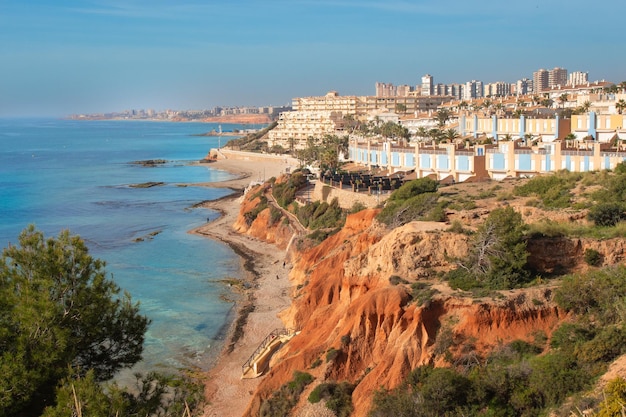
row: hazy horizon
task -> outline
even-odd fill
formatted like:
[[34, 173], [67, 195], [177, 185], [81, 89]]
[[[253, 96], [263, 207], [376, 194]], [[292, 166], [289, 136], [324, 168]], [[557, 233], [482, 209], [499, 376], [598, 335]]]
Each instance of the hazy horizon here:
[[[563, 67], [571, 71], [588, 71], [590, 81], [603, 80], [618, 82], [626, 79], [621, 18], [626, 10], [626, 2], [611, 0], [596, 9], [579, 0], [513, 4], [488, 0], [476, 5], [458, 0], [432, 1], [279, 0], [230, 2], [190, 0], [178, 2], [134, 0], [61, 0], [57, 2], [5, 0], [0, 6], [0, 117], [31, 116], [63, 117], [71, 114], [117, 112], [129, 109], [180, 110], [210, 109], [215, 106], [288, 106], [294, 97], [322, 95], [333, 89], [344, 95], [373, 95], [375, 82], [416, 85], [426, 73], [433, 75], [435, 83], [460, 83], [474, 79], [489, 82], [514, 82], [541, 68]], [[598, 17], [592, 25], [580, 19], [593, 11]]]

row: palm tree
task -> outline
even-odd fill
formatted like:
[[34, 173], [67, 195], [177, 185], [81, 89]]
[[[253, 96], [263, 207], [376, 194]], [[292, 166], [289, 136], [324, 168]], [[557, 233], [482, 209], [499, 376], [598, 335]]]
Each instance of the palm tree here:
[[459, 132], [457, 132], [457, 130], [453, 128], [448, 128], [450, 129], [446, 129], [443, 133], [443, 137], [448, 140], [452, 143], [455, 139], [459, 138], [460, 136]]
[[581, 108], [584, 113], [588, 112], [591, 106], [591, 105], [590, 101], [586, 100], [581, 106]]
[[423, 139], [429, 136], [428, 128], [427, 130], [424, 126], [423, 126], [421, 126], [417, 129], [416, 134], [421, 140], [425, 140]]
[[559, 96], [558, 99], [561, 103], [562, 108], [564, 108], [565, 104], [568, 100], [568, 95], [564, 93]]
[[436, 114], [436, 118], [438, 122], [439, 127], [443, 127], [445, 124], [450, 118], [450, 111], [442, 108], [443, 109], [438, 110]]
[[433, 141], [434, 143], [438, 143], [441, 139], [442, 135], [442, 131], [441, 130], [437, 128], [433, 128], [428, 131], [429, 135]]
[[489, 112], [493, 103], [490, 99], [485, 99], [483, 102], [483, 107]]
[[616, 102], [615, 106], [618, 111], [619, 114], [623, 114], [623, 111], [626, 107], [626, 102], [624, 99], [620, 99], [620, 100]]
[[290, 154], [294, 155], [295, 142], [295, 138], [291, 137], [289, 137], [288, 140]]

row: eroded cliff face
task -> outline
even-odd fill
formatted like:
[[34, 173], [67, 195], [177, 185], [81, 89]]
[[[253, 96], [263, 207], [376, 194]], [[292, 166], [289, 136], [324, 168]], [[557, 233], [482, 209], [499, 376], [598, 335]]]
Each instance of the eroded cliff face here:
[[[258, 416], [262, 401], [291, 379], [294, 371], [305, 371], [315, 376], [318, 383], [325, 381], [348, 381], [357, 384], [353, 394], [354, 416], [365, 416], [370, 408], [374, 392], [381, 388], [392, 388], [400, 384], [409, 371], [420, 365], [431, 363], [442, 366], [478, 360], [499, 345], [518, 339], [533, 342], [538, 335], [549, 336], [564, 317], [552, 300], [552, 290], [548, 287], [526, 291], [505, 292], [502, 298], [479, 300], [467, 298], [434, 279], [438, 273], [452, 269], [452, 259], [467, 255], [469, 241], [466, 235], [444, 231], [445, 225], [416, 222], [388, 231], [374, 220], [378, 210], [366, 210], [349, 216], [343, 229], [315, 247], [299, 250], [297, 244], [291, 245], [293, 266], [290, 276], [294, 289], [292, 306], [280, 316], [286, 326], [301, 331], [273, 357], [270, 371], [263, 378], [245, 415]], [[242, 204], [242, 215], [236, 226], [239, 231], [286, 246], [292, 230], [281, 221], [269, 227], [269, 208], [260, 213], [250, 226], [243, 219], [243, 213], [253, 207], [254, 201]], [[581, 263], [579, 244], [565, 243], [559, 247], [563, 256], [567, 255], [567, 266], [572, 267]], [[410, 284], [421, 281], [430, 283], [422, 291], [429, 291], [423, 301]], [[543, 249], [536, 245], [536, 255], [542, 254], [555, 245], [548, 244]], [[612, 248], [612, 252], [624, 253], [624, 248]], [[536, 267], [545, 261], [536, 260]]]

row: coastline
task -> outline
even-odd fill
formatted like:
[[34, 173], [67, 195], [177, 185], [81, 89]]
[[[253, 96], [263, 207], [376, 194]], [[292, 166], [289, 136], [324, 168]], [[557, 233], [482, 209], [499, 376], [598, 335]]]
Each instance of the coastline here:
[[286, 259], [286, 252], [273, 245], [237, 232], [232, 227], [237, 218], [244, 189], [252, 182], [253, 175], [261, 170], [267, 178], [276, 177], [285, 172], [285, 165], [271, 161], [248, 160], [243, 159], [220, 159], [210, 164], [212, 168], [226, 171], [238, 176], [234, 179], [215, 183], [197, 184], [202, 186], [228, 188], [232, 189], [233, 193], [220, 199], [197, 204], [220, 212], [220, 217], [189, 232], [220, 241], [230, 246], [241, 258], [243, 275], [242, 280], [246, 285], [236, 306], [235, 320], [228, 326], [227, 337], [215, 361], [206, 373], [205, 382], [205, 393], [208, 403], [204, 411], [204, 417], [240, 417], [245, 411], [261, 379], [241, 379], [242, 366], [265, 337], [275, 329], [284, 327], [277, 315], [291, 304], [290, 292], [291, 287], [288, 278], [289, 267], [282, 264]]

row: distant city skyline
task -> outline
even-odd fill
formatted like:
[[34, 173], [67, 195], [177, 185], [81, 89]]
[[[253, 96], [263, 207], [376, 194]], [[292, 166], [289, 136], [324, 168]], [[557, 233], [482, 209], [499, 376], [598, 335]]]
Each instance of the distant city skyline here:
[[[560, 67], [589, 73], [589, 81], [604, 80], [618, 83], [626, 79], [626, 56], [623, 52], [622, 18], [626, 11], [626, 1], [611, 0], [597, 6], [580, 0], [512, 4], [491, 0], [475, 3], [456, 0], [434, 1], [279, 0], [226, 2], [143, 0], [62, 0], [52, 3], [41, 0], [3, 0], [0, 7], [0, 117], [25, 116], [61, 116], [80, 113], [101, 113], [133, 109], [207, 109], [217, 106], [289, 106], [293, 97], [318, 96], [334, 89], [342, 95], [373, 95], [376, 81], [419, 86], [423, 74], [431, 74], [437, 83], [460, 83], [472, 80], [513, 82], [531, 77], [537, 69]], [[591, 25], [580, 19], [587, 14], [597, 16]]]

